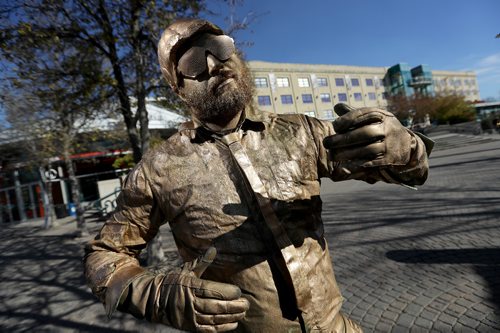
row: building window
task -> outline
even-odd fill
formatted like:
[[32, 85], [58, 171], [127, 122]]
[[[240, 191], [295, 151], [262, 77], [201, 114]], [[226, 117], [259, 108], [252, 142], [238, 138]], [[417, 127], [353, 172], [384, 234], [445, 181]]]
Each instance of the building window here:
[[338, 96], [339, 101], [342, 102], [346, 102], [347, 100], [347, 94], [345, 93], [339, 93]]
[[369, 92], [368, 95], [369, 100], [376, 100], [376, 94], [372, 92]]
[[327, 78], [317, 78], [317, 85], [320, 87], [327, 87], [328, 85], [328, 83]]
[[344, 79], [342, 78], [335, 78], [335, 82], [336, 86], [344, 86]]
[[276, 80], [277, 86], [280, 87], [289, 87], [289, 79], [286, 77], [278, 77]]
[[310, 87], [309, 80], [308, 78], [298, 78], [298, 86], [301, 87]]
[[254, 79], [255, 83], [255, 86], [258, 88], [264, 88], [268, 87], [267, 79], [264, 77], [258, 77]]
[[373, 79], [368, 78], [364, 81], [366, 81], [366, 86], [373, 86]]
[[312, 94], [302, 94], [302, 99], [303, 103], [310, 104], [308, 103], [313, 103]]
[[362, 94], [360, 93], [354, 93], [354, 100], [357, 101], [362, 101]]
[[311, 117], [316, 117], [315, 111], [305, 111], [304, 114]]
[[271, 105], [271, 100], [270, 96], [266, 95], [264, 96], [258, 96], [258, 104], [262, 106]]
[[387, 92], [383, 92], [382, 95], [382, 99], [385, 100], [386, 100], [388, 96]]
[[333, 110], [325, 110], [324, 113], [324, 119], [334, 119], [334, 115]]
[[455, 82], [455, 86], [461, 86], [462, 85], [462, 81], [460, 79], [456, 79]]
[[321, 101], [327, 103], [331, 102], [331, 98], [329, 93], [321, 93], [320, 96]]
[[354, 86], [352, 87], [359, 86], [359, 79], [355, 78], [352, 78], [351, 81], [351, 85]]
[[293, 104], [293, 99], [292, 95], [281, 95], [281, 100], [282, 104]]

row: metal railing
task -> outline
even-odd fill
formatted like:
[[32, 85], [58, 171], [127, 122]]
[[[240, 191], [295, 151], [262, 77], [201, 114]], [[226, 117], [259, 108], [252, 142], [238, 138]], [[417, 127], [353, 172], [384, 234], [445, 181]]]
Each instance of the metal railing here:
[[113, 192], [103, 197], [89, 203], [84, 207], [85, 214], [89, 214], [96, 215], [100, 218], [106, 218], [109, 214], [113, 212], [116, 207], [116, 200], [118, 196], [121, 191], [121, 187], [117, 187]]

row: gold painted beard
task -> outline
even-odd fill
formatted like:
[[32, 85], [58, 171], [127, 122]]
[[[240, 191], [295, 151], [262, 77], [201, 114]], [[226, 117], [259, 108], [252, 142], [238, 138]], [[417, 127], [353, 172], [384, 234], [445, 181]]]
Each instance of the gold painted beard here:
[[[253, 81], [248, 67], [243, 63], [241, 63], [240, 75], [236, 76], [220, 73], [217, 78], [207, 87], [201, 87], [188, 93], [184, 96], [184, 100], [191, 109], [194, 116], [203, 123], [222, 123], [230, 120], [239, 112], [245, 109], [246, 105], [251, 102], [254, 92]], [[230, 78], [234, 79], [234, 82], [221, 86], [223, 82]]]

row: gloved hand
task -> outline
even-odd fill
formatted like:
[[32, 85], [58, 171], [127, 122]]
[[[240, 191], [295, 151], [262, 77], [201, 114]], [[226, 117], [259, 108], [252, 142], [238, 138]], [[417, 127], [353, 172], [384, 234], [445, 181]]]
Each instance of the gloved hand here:
[[329, 149], [330, 159], [339, 163], [345, 174], [357, 173], [361, 170], [372, 167], [381, 167], [405, 165], [409, 162], [411, 155], [412, 136], [407, 129], [403, 127], [394, 115], [387, 111], [375, 108], [365, 108], [355, 109], [345, 104], [335, 104], [335, 112], [341, 116], [332, 123], [336, 134], [325, 138], [323, 142], [325, 148]]
[[163, 315], [166, 322], [172, 326], [180, 329], [195, 332], [221, 332], [236, 329], [238, 321], [244, 318], [246, 312], [249, 308], [249, 303], [246, 299], [241, 297], [241, 290], [234, 285], [201, 279], [202, 274], [213, 261], [216, 255], [216, 249], [212, 247], [207, 250], [204, 256], [184, 264], [182, 268], [166, 274], [161, 287], [159, 303], [160, 309], [165, 309]]

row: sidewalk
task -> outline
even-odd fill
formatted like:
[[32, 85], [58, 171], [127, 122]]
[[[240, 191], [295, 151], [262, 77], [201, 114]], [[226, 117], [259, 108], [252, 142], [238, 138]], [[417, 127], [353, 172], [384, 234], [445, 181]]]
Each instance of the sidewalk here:
[[438, 151], [432, 154], [430, 161], [431, 168], [428, 182], [416, 191], [386, 184], [368, 185], [360, 182], [324, 184], [323, 192], [325, 231], [333, 257], [337, 279], [346, 301], [342, 308], [368, 332], [500, 332], [500, 140]]
[[[343, 310], [362, 325], [366, 332], [500, 332], [500, 147], [500, 140], [436, 152], [431, 158], [431, 173], [427, 184], [416, 191], [393, 185], [382, 184], [370, 185], [353, 181], [337, 183], [324, 182], [322, 188], [324, 207], [325, 234], [332, 254], [337, 279], [345, 300]], [[101, 224], [88, 222], [91, 237], [75, 239], [76, 223], [72, 218], [59, 219], [60, 225], [50, 230], [43, 230], [43, 221], [38, 220], [17, 224], [3, 224], [0, 238], [0, 332], [179, 332], [160, 325], [154, 325], [117, 312], [110, 320], [105, 317], [104, 310], [85, 285], [81, 260], [83, 253], [82, 245], [95, 235]], [[175, 257], [169, 232], [165, 229], [167, 255], [171, 258]]]

